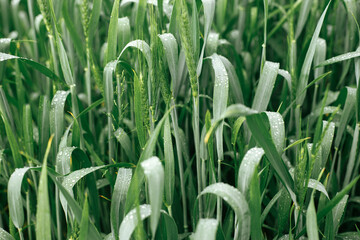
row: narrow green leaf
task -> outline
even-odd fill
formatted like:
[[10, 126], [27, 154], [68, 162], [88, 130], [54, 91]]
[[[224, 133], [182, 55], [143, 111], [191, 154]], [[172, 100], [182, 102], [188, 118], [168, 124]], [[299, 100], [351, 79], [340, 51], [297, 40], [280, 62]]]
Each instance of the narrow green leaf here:
[[19, 145], [17, 140], [14, 134], [13, 130], [8, 122], [8, 121], [4, 114], [1, 110], [0, 113], [0, 114], [3, 120], [3, 122], [5, 126], [6, 135], [9, 142], [12, 154], [15, 165], [16, 168], [20, 168], [24, 166], [21, 155], [20, 156], [19, 149]]
[[360, 177], [358, 177], [353, 180], [344, 188], [338, 193], [337, 193], [335, 197], [328, 202], [317, 214], [317, 217], [318, 221], [319, 221], [331, 211], [343, 198], [351, 189], [356, 183], [359, 179]]
[[[316, 44], [316, 48], [314, 58], [314, 65], [317, 66], [322, 62], [325, 61], [326, 55], [326, 46], [327, 48], [326, 42], [324, 39], [320, 38], [319, 37]], [[322, 75], [324, 72], [324, 67], [319, 67], [314, 70], [314, 77], [315, 79]]]
[[125, 51], [126, 50], [129, 48], [135, 48], [141, 51], [144, 55], [146, 60], [147, 60], [148, 66], [151, 72], [152, 66], [151, 54], [149, 45], [144, 41], [142, 40], [134, 40], [130, 42], [124, 47], [119, 55], [118, 59], [119, 61], [119, 59]]
[[282, 117], [280, 113], [276, 112], [265, 112], [268, 118], [270, 125], [270, 130], [272, 138], [273, 141], [280, 156], [283, 151], [285, 144], [285, 125]]
[[128, 17], [123, 17], [118, 19], [117, 27], [118, 49], [121, 50], [122, 50], [125, 45], [130, 42], [131, 37], [130, 22]]
[[155, 237], [156, 231], [160, 216], [160, 212], [162, 203], [164, 188], [164, 170], [159, 159], [156, 157], [152, 157], [140, 163], [142, 168], [143, 168], [145, 176], [146, 176], [148, 184], [148, 191], [150, 202], [151, 208], [150, 227], [151, 225], [152, 239], [156, 238]]
[[253, 175], [262, 157], [265, 153], [263, 149], [261, 148], [254, 147], [254, 148], [249, 149], [246, 153], [241, 163], [238, 174], [238, 183], [237, 185], [239, 190], [247, 197]]
[[263, 70], [260, 77], [259, 83], [257, 87], [252, 106], [252, 109], [259, 111], [264, 111], [266, 110], [269, 103], [272, 92], [278, 72], [279, 68], [279, 63], [275, 63], [267, 61], [266, 61], [264, 65]]
[[202, 0], [204, 11], [205, 22], [204, 27], [204, 42], [199, 59], [198, 58], [197, 69], [197, 76], [200, 76], [202, 69], [204, 55], [207, 41], [210, 31], [214, 16], [215, 12], [215, 0]]
[[60, 61], [60, 65], [64, 75], [65, 82], [66, 82], [68, 86], [74, 85], [75, 83], [74, 78], [73, 80], [73, 75], [68, 58], [66, 51], [64, 47], [61, 39], [58, 32], [56, 31], [55, 30], [55, 34], [57, 45], [57, 49], [59, 56]]
[[160, 133], [160, 131], [164, 123], [166, 118], [172, 109], [171, 107], [164, 115], [157, 125], [146, 144], [142, 153], [139, 159], [137, 167], [136, 167], [134, 175], [130, 184], [130, 185], [127, 196], [125, 208], [125, 213], [128, 213], [134, 206], [134, 204], [139, 195], [138, 195], [140, 191], [139, 186], [141, 186], [144, 180], [144, 174], [142, 169], [139, 165], [145, 160], [153, 156], [153, 154], [157, 140], [158, 137]]
[[130, 240], [132, 234], [139, 222], [139, 221], [143, 221], [143, 220], [151, 215], [151, 209], [150, 205], [145, 205], [145, 204], [139, 206], [140, 220], [138, 218], [137, 210], [136, 208], [131, 210], [125, 217], [122, 222], [119, 229], [119, 239], [124, 240]]
[[309, 0], [303, 0], [301, 6], [299, 16], [296, 28], [295, 39], [297, 39], [300, 35], [305, 25], [308, 18], [308, 16], [310, 12], [313, 1]]
[[305, 89], [305, 94], [301, 94], [307, 86], [311, 64], [313, 61], [314, 55], [315, 53], [317, 40], [319, 36], [323, 23], [326, 13], [331, 2], [332, 1], [330, 1], [323, 12], [317, 24], [316, 28], [314, 32], [307, 52], [305, 58], [304, 62], [301, 69], [300, 75], [297, 86], [296, 87], [296, 101], [297, 105], [301, 105], [304, 101], [306, 95], [306, 91]]
[[116, 56], [117, 44], [117, 32], [118, 18], [119, 10], [120, 0], [115, 0], [113, 4], [112, 12], [111, 13], [109, 26], [108, 33], [107, 46], [106, 59], [106, 63], [115, 60]]
[[60, 90], [55, 93], [55, 94], [51, 103], [50, 118], [50, 130], [51, 134], [54, 134], [54, 144], [55, 154], [58, 150], [58, 148], [60, 141], [60, 139], [63, 133], [64, 125], [64, 110], [65, 102], [67, 97], [70, 92], [68, 91], [64, 91]]
[[25, 58], [12, 55], [0, 52], [0, 62], [9, 60], [14, 59], [18, 59], [22, 61], [32, 67], [36, 70], [43, 74], [51, 79], [59, 80], [59, 77], [49, 69], [46, 67], [32, 60]]
[[114, 103], [113, 102], [114, 97], [113, 82], [113, 76], [115, 73], [117, 62], [118, 61], [112, 61], [107, 63], [104, 69], [104, 78], [103, 82], [104, 86], [105, 102], [106, 110], [107, 114], [110, 114], [113, 108]]
[[280, 179], [287, 188], [288, 192], [294, 191], [294, 183], [292, 178], [280, 156], [278, 152], [270, 134], [267, 129], [263, 118], [261, 114], [253, 114], [255, 115], [250, 115], [246, 117], [248, 125], [254, 137], [259, 144], [264, 150], [267, 157], [269, 161], [274, 168], [277, 174], [279, 175]]
[[316, 212], [314, 203], [313, 194], [312, 195], [306, 214], [306, 223], [308, 238], [311, 239], [318, 240], [319, 238], [318, 233], [318, 229], [316, 216]]
[[166, 33], [159, 35], [159, 39], [160, 38], [163, 45], [164, 50], [167, 61], [167, 62], [171, 76], [172, 82], [172, 88], [174, 91], [174, 87], [178, 85], [177, 81], [181, 80], [178, 78], [178, 57], [179, 59], [178, 52], [178, 45], [176, 40], [174, 36], [170, 33]]
[[25, 149], [27, 153], [30, 157], [34, 157], [34, 151], [33, 136], [33, 132], [32, 117], [31, 108], [29, 104], [25, 104], [27, 105], [24, 105], [23, 114], [23, 123], [24, 139]]
[[233, 99], [234, 103], [239, 103], [244, 104], [244, 102], [243, 93], [241, 88], [240, 81], [238, 78], [234, 67], [228, 59], [222, 56], [219, 56], [221, 60], [227, 71], [229, 80], [230, 90], [231, 95]]
[[130, 184], [132, 176], [132, 170], [130, 169], [123, 168], [119, 168], [112, 196], [110, 212], [111, 218], [111, 223], [112, 235], [114, 239], [118, 239], [119, 232], [118, 232], [120, 224], [124, 216], [125, 212], [125, 207], [126, 195], [128, 191]]
[[316, 190], [322, 193], [329, 199], [329, 196], [324, 185], [320, 182], [314, 179], [309, 179], [308, 186], [308, 188], [311, 188]]
[[355, 58], [360, 57], [360, 51], [356, 50], [358, 51], [350, 52], [346, 53], [335, 57], [333, 57], [327, 60], [322, 62], [315, 67], [321, 67], [325, 66], [339, 62], [340, 62]]
[[353, 139], [350, 152], [350, 156], [348, 161], [343, 186], [344, 187], [350, 182], [351, 178], [352, 175], [353, 177], [353, 170], [355, 166], [356, 156], [357, 149], [359, 148], [359, 131], [360, 123], [356, 124], [354, 132]]
[[244, 239], [246, 240], [250, 238], [250, 212], [248, 204], [243, 194], [238, 190], [230, 185], [223, 183], [216, 183], [207, 187], [202, 191], [198, 197], [207, 193], [213, 194], [220, 197], [230, 205], [234, 211], [238, 221], [236, 225], [237, 225], [238, 236], [234, 239]]
[[84, 240], [88, 239], [89, 220], [89, 207], [87, 194], [85, 194], [85, 201], [82, 214], [80, 225], [80, 231], [79, 240]]
[[[66, 200], [68, 205], [72, 211], [75, 217], [76, 221], [81, 222], [82, 214], [82, 210], [81, 208], [75, 200], [70, 194], [56, 178], [56, 176], [52, 173], [51, 172], [50, 176], [63, 195]], [[88, 239], [98, 240], [102, 239], [102, 238], [92, 222], [90, 222], [89, 227]]]
[[[321, 143], [322, 155], [322, 163], [321, 168], [324, 168], [328, 158], [331, 148], [332, 143], [333, 141], [335, 129], [335, 123], [326, 121], [323, 121], [323, 127], [322, 131], [326, 131], [323, 138], [324, 139]], [[328, 128], [326, 130], [326, 126], [329, 124]]]
[[216, 238], [216, 234], [218, 226], [218, 221], [215, 219], [200, 219], [198, 223], [196, 228], [196, 232], [191, 237], [191, 239], [196, 240], [201, 240], [205, 239], [210, 240], [215, 240]]
[[[44, 159], [43, 164], [41, 172], [38, 190], [37, 200], [36, 223], [36, 239], [51, 239], [51, 225], [50, 206], [48, 188], [48, 184], [47, 163], [47, 159], [49, 154], [53, 136], [49, 140]], [[21, 186], [21, 181], [20, 184]]]
[[344, 133], [348, 122], [352, 116], [354, 105], [355, 107], [356, 99], [356, 89], [354, 88], [346, 87], [347, 93], [346, 100], [344, 106], [343, 112], [341, 116], [338, 130], [336, 135], [335, 142], [335, 147], [338, 148], [339, 146]]
[[8, 192], [7, 196], [8, 196], [9, 211], [10, 217], [14, 225], [19, 229], [21, 229], [24, 223], [24, 215], [21, 192], [21, 188], [23, 179], [25, 174], [29, 169], [30, 168], [26, 167], [24, 168], [17, 168], [12, 174], [9, 180], [8, 185]]
[[227, 105], [228, 97], [229, 81], [227, 72], [224, 65], [221, 60], [219, 56], [217, 54], [213, 54], [210, 58], [211, 59], [215, 74], [215, 79], [213, 97], [213, 119], [218, 120], [223, 112], [225, 111]]
[[168, 117], [165, 122], [164, 127], [164, 151], [165, 173], [165, 187], [164, 185], [165, 191], [165, 201], [168, 206], [171, 206], [173, 202], [175, 186], [175, 162], [174, 158], [173, 145], [171, 135], [170, 122]]
[[72, 40], [72, 42], [78, 57], [82, 66], [84, 67], [86, 66], [84, 46], [80, 36], [73, 22], [75, 22], [71, 18], [69, 14], [69, 12], [68, 1], [64, 1], [63, 4], [62, 11], [62, 15], [68, 31], [69, 31], [69, 35]]
[[333, 219], [333, 224], [334, 236], [336, 236], [338, 232], [339, 226], [340, 228], [341, 221], [345, 213], [345, 209], [348, 202], [349, 195], [345, 195], [332, 211]]
[[0, 226], [0, 240], [14, 240], [14, 238], [7, 232], [2, 228]]
[[43, 159], [46, 149], [47, 142], [49, 138], [50, 120], [50, 102], [48, 97], [46, 96], [42, 96], [40, 97], [39, 108], [38, 122], [39, 130], [39, 157]]
[[93, 3], [89, 25], [89, 38], [90, 42], [93, 41], [95, 32], [98, 28], [97, 27], [99, 21], [101, 9], [102, 4], [102, 0], [94, 0]]
[[125, 153], [131, 161], [131, 162], [135, 163], [135, 154], [132, 150], [131, 143], [130, 139], [126, 132], [121, 128], [118, 128], [114, 133], [115, 136], [118, 142], [119, 142]]

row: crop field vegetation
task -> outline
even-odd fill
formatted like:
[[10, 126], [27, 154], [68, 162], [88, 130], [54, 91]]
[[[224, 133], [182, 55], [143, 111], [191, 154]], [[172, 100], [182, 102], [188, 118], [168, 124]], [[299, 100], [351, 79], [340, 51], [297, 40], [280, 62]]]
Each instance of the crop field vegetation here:
[[244, 240], [277, 239], [360, 239], [360, 173], [360, 144], [359, 139], [360, 117], [360, 0], [0, 0], [0, 240], [97, 239], [115, 240], [140, 239]]

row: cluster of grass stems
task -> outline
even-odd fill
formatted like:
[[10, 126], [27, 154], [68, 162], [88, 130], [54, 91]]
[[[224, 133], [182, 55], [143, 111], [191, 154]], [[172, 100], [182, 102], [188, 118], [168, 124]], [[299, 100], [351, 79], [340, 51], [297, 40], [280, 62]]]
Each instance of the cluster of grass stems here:
[[197, 240], [210, 239], [359, 239], [360, 193], [356, 183], [359, 178], [360, 156], [359, 130], [360, 126], [360, 16], [360, 0], [94, 0], [0, 0], [0, 240], [29, 239], [192, 239]]

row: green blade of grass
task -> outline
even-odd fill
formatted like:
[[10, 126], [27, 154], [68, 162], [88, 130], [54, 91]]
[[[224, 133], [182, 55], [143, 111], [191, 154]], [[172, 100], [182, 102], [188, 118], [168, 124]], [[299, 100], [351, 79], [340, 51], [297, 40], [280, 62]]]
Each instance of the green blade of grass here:
[[12, 236], [2, 228], [0, 226], [0, 240], [14, 240], [13, 236]]
[[326, 13], [331, 2], [332, 1], [330, 1], [323, 12], [319, 20], [318, 21], [316, 28], [314, 32], [304, 60], [304, 62], [302, 66], [299, 79], [296, 88], [296, 103], [301, 106], [304, 101], [306, 94], [306, 89], [304, 94], [302, 94], [302, 91], [306, 88], [308, 81], [311, 64], [313, 60], [316, 48], [317, 39], [318, 39], [324, 20]]
[[54, 136], [54, 151], [55, 155], [58, 151], [58, 147], [60, 142], [60, 139], [63, 133], [64, 125], [64, 108], [66, 99], [70, 92], [68, 91], [64, 91], [60, 90], [58, 91], [57, 91], [53, 98], [51, 103], [50, 118], [50, 132], [55, 135]]
[[238, 221], [236, 225], [237, 225], [238, 236], [234, 239], [245, 239], [245, 240], [250, 238], [250, 212], [247, 201], [242, 193], [238, 190], [230, 185], [223, 183], [216, 183], [207, 187], [202, 191], [198, 197], [204, 194], [214, 194], [219, 197], [220, 197], [230, 205], [234, 211]]
[[153, 156], [153, 154], [157, 140], [157, 139], [159, 135], [166, 118], [172, 109], [169, 109], [164, 115], [163, 117], [158, 123], [156, 127], [152, 133], [144, 148], [144, 149], [139, 159], [137, 167], [136, 167], [132, 181], [131, 181], [127, 196], [125, 207], [125, 213], [128, 213], [133, 207], [139, 195], [138, 195], [140, 190], [139, 187], [143, 183], [144, 179], [144, 174], [142, 169], [139, 165], [143, 161]]
[[125, 205], [126, 197], [127, 192], [129, 188], [132, 176], [132, 171], [133, 170], [124, 168], [119, 168], [112, 196], [111, 207], [111, 223], [112, 235], [114, 239], [118, 239], [119, 232], [118, 232], [120, 224], [121, 223], [124, 216]]
[[[351, 181], [346, 187], [336, 194], [336, 196], [328, 202], [327, 202], [325, 206], [317, 212], [317, 221], [319, 222], [330, 212], [334, 209], [334, 208], [343, 198], [354, 186], [359, 179], [360, 177], [357, 177], [357, 178]], [[303, 235], [305, 233], [306, 229], [304, 228], [295, 238], [297, 239]]]
[[76, 148], [77, 147], [73, 147], [61, 146], [61, 145], [66, 143], [67, 142], [67, 138], [69, 133], [70, 127], [69, 127], [62, 138], [60, 146], [59, 151], [56, 157], [56, 161], [55, 170], [60, 174], [65, 175], [71, 172], [71, 157], [72, 153]]
[[202, 0], [204, 11], [205, 22], [204, 27], [204, 42], [200, 55], [199, 60], [198, 58], [197, 68], [196, 73], [197, 71], [197, 76], [200, 76], [202, 69], [203, 61], [205, 50], [206, 45], [209, 33], [210, 33], [210, 31], [214, 16], [215, 12], [215, 1], [213, 0]]
[[339, 228], [341, 224], [341, 221], [345, 213], [345, 209], [348, 202], [349, 195], [345, 195], [332, 211], [333, 219], [333, 231], [334, 236], [336, 236], [338, 232]]
[[228, 59], [222, 56], [219, 56], [221, 60], [227, 71], [229, 80], [230, 90], [231, 95], [233, 99], [234, 103], [239, 103], [244, 104], [243, 92], [242, 91], [239, 79], [238, 78], [234, 67]]
[[32, 119], [31, 108], [29, 104], [25, 104], [23, 110], [23, 121], [24, 127], [23, 125], [24, 136], [23, 134], [24, 138], [25, 149], [27, 153], [30, 157], [34, 157], [34, 151], [33, 134], [33, 130]]
[[58, 32], [56, 31], [55, 30], [55, 34], [57, 45], [57, 50], [59, 55], [60, 63], [61, 68], [63, 72], [65, 81], [68, 86], [74, 85], [75, 83], [70, 65], [68, 58], [68, 56], [64, 47], [61, 39]]
[[15, 226], [19, 229], [21, 229], [24, 223], [24, 214], [22, 200], [21, 192], [21, 188], [23, 180], [25, 173], [30, 169], [27, 167], [23, 168], [17, 168], [10, 177], [8, 184], [8, 194], [7, 194], [9, 206], [9, 213], [12, 221]]
[[[119, 239], [124, 240], [130, 240], [131, 236], [139, 222], [143, 220], [151, 215], [151, 209], [150, 205], [147, 205], [143, 204], [145, 205], [140, 205], [138, 210], [136, 208], [131, 210], [125, 217], [122, 222], [119, 229]], [[137, 211], [140, 210], [139, 211], [140, 220], [138, 219], [138, 215]]]
[[237, 185], [239, 190], [245, 195], [247, 195], [249, 190], [251, 181], [253, 177], [254, 172], [263, 156], [265, 154], [263, 149], [261, 148], [254, 147], [254, 148], [249, 149], [246, 153], [241, 163], [238, 174], [238, 181]]
[[284, 163], [281, 158], [271, 137], [271, 136], [267, 130], [264, 120], [263, 116], [260, 114], [253, 114], [255, 115], [250, 115], [246, 117], [248, 126], [252, 133], [255, 139], [264, 150], [267, 157], [277, 173], [279, 175], [280, 179], [287, 188], [288, 192], [294, 191], [294, 183], [292, 178]]
[[[164, 232], [166, 232], [162, 235], [163, 237], [163, 239], [174, 239], [178, 238], [178, 231], [177, 226], [175, 222], [174, 218], [167, 214], [162, 210], [161, 213], [161, 221], [159, 227], [159, 231], [160, 229]], [[158, 232], [157, 235], [158, 237]]]
[[124, 149], [125, 153], [131, 161], [131, 162], [135, 163], [135, 154], [132, 150], [131, 145], [131, 141], [128, 135], [122, 128], [118, 128], [114, 133], [114, 135], [119, 143], [120, 143], [121, 147]]
[[249, 191], [248, 200], [251, 216], [251, 238], [254, 239], [262, 239], [262, 225], [260, 220], [261, 218], [261, 199], [260, 186], [260, 182], [257, 169], [255, 168], [254, 173], [253, 171], [252, 179], [250, 179], [250, 184]]
[[171, 135], [170, 122], [168, 117], [165, 122], [164, 127], [164, 151], [165, 173], [165, 183], [164, 181], [165, 187], [164, 185], [165, 191], [165, 202], [169, 207], [173, 204], [174, 197], [175, 183], [175, 162], [174, 158], [173, 145]]
[[349, 159], [347, 164], [347, 168], [345, 174], [345, 176], [343, 184], [343, 188], [350, 182], [351, 178], [352, 175], [353, 177], [353, 170], [355, 166], [356, 156], [357, 149], [359, 148], [359, 127], [360, 123], [356, 124], [354, 132], [353, 139], [351, 147]]
[[279, 63], [275, 63], [267, 61], [266, 61], [264, 65], [263, 70], [261, 74], [259, 82], [254, 98], [252, 106], [252, 109], [259, 111], [264, 111], [266, 110], [269, 103], [272, 92], [278, 72], [279, 68]]
[[329, 199], [329, 196], [327, 191], [326, 190], [325, 186], [320, 182], [314, 179], [309, 179], [308, 186], [308, 188], [311, 188], [316, 190], [322, 193]]
[[335, 147], [338, 148], [339, 146], [344, 133], [348, 122], [352, 116], [352, 112], [356, 102], [356, 90], [357, 89], [348, 87], [346, 88], [347, 94], [342, 115], [341, 116], [338, 130], [336, 135], [335, 142]]
[[21, 156], [19, 152], [20, 151], [19, 146], [19, 144], [17, 140], [13, 130], [10, 125], [7, 119], [2, 111], [0, 111], [0, 114], [2, 118], [3, 122], [5, 126], [6, 135], [9, 142], [12, 154], [15, 167], [16, 168], [20, 168], [24, 166], [24, 164]]
[[218, 120], [226, 108], [228, 99], [228, 97], [229, 81], [227, 72], [225, 67], [220, 58], [217, 54], [213, 54], [210, 58], [211, 59], [215, 74], [214, 92], [213, 95], [213, 116], [215, 120]]
[[40, 98], [38, 114], [39, 134], [39, 158], [43, 158], [45, 153], [46, 147], [46, 142], [47, 142], [49, 138], [50, 120], [49, 116], [50, 114], [50, 102], [48, 97], [46, 96], [41, 96]]
[[21, 61], [22, 61], [32, 67], [36, 70], [43, 74], [51, 79], [53, 79], [59, 81], [59, 77], [49, 69], [43, 65], [40, 64], [32, 60], [25, 58], [12, 55], [0, 52], [0, 62], [9, 60], [14, 59], [18, 59]]
[[218, 221], [215, 219], [200, 219], [197, 225], [196, 230], [196, 231], [192, 237], [193, 240], [201, 240], [205, 239], [210, 240], [215, 240], [216, 238], [216, 234], [218, 226]]
[[300, 35], [305, 25], [307, 20], [308, 20], [308, 16], [310, 12], [312, 3], [314, 3], [310, 0], [304, 0], [301, 5], [300, 10], [299, 16], [296, 28], [295, 39], [297, 39]]
[[152, 66], [151, 53], [149, 45], [144, 41], [142, 40], [134, 40], [130, 42], [122, 49], [122, 50], [118, 57], [118, 61], [122, 54], [129, 48], [135, 48], [141, 51], [144, 55], [146, 60], [147, 60], [148, 66], [151, 72]]
[[69, 13], [68, 1], [64, 1], [63, 4], [62, 11], [62, 15], [65, 23], [73, 44], [75, 48], [75, 50], [82, 66], [84, 67], [86, 66], [85, 55], [84, 47], [82, 43], [84, 41], [82, 41], [76, 28], [73, 23], [73, 21], [70, 16]]
[[192, 11], [191, 22], [190, 21], [191, 26], [191, 30], [192, 44], [193, 45], [195, 58], [196, 58], [199, 56], [200, 48], [200, 37], [199, 20], [199, 16], [197, 7], [196, 0], [192, 0], [192, 8], [191, 6]]
[[[50, 206], [48, 188], [48, 182], [47, 163], [47, 159], [49, 154], [52, 141], [54, 135], [52, 135], [49, 140], [43, 162], [39, 184], [38, 191], [37, 201], [36, 222], [36, 239], [51, 239], [51, 225]], [[20, 184], [21, 187], [21, 181]]]
[[148, 191], [151, 208], [150, 224], [151, 228], [152, 235], [152, 239], [155, 239], [155, 235], [159, 220], [160, 216], [160, 211], [162, 203], [164, 187], [164, 170], [159, 159], [156, 157], [152, 157], [140, 163], [142, 168], [143, 168], [144, 174], [147, 180], [148, 184]]
[[120, 0], [115, 0], [113, 4], [112, 12], [111, 13], [109, 26], [108, 33], [107, 45], [106, 58], [106, 63], [115, 60], [116, 56], [117, 44], [117, 32], [118, 18], [119, 10]]
[[333, 57], [329, 59], [318, 64], [316, 67], [321, 67], [336, 63], [345, 61], [351, 59], [360, 57], [360, 51], [357, 50], [357, 51], [345, 53], [335, 57]]
[[314, 205], [313, 193], [310, 202], [310, 203], [306, 212], [306, 222], [308, 238], [311, 239], [317, 240], [319, 239], [317, 221], [316, 216], [315, 203]]
[[88, 239], [89, 220], [89, 207], [87, 194], [85, 192], [85, 203], [84, 203], [82, 215], [80, 225], [80, 229], [79, 240], [84, 240]]
[[89, 23], [89, 38], [90, 42], [92, 42], [94, 38], [95, 31], [98, 29], [97, 26], [99, 21], [101, 9], [102, 4], [102, 0], [94, 0], [93, 3], [93, 7], [91, 13], [91, 15]]
[[282, 117], [280, 113], [274, 112], [265, 112], [268, 118], [270, 125], [270, 131], [272, 138], [273, 141], [280, 156], [283, 151], [285, 144], [285, 125]]
[[[317, 66], [322, 62], [325, 61], [326, 53], [326, 49], [327, 45], [326, 44], [326, 40], [322, 39], [323, 38], [318, 38], [316, 46], [316, 48], [314, 56], [314, 65]], [[324, 73], [324, 67], [319, 67], [321, 68], [316, 68], [314, 71], [314, 78], [317, 78]]]
[[121, 50], [122, 50], [125, 45], [130, 42], [131, 37], [130, 22], [128, 17], [123, 17], [118, 19], [117, 28], [118, 34], [117, 32], [118, 42], [118, 49]]
[[167, 62], [171, 76], [172, 82], [172, 88], [174, 91], [174, 87], [179, 85], [178, 80], [179, 82], [178, 75], [178, 57], [179, 59], [178, 52], [178, 45], [176, 40], [174, 36], [170, 33], [166, 33], [164, 34], [158, 35], [163, 45], [164, 50], [167, 61]]
[[[282, 190], [278, 191], [275, 195], [270, 201], [262, 212], [260, 220], [261, 223], [263, 224], [267, 216], [271, 209], [275, 204], [280, 197], [281, 197], [282, 191], [280, 191]], [[285, 191], [284, 188], [283, 191]]]
[[[76, 221], [81, 222], [82, 214], [82, 210], [81, 208], [75, 200], [70, 194], [56, 178], [56, 177], [57, 176], [52, 173], [51, 172], [50, 176], [53, 181], [59, 189], [59, 190], [63, 195], [66, 200], [68, 205], [72, 211], [75, 217]], [[98, 240], [102, 239], [98, 231], [92, 222], [90, 222], [89, 227], [89, 231], [88, 235], [89, 239]]]
[[[322, 163], [321, 168], [324, 168], [327, 161], [328, 157], [330, 153], [331, 147], [333, 141], [335, 129], [335, 123], [326, 121], [323, 121], [323, 127], [322, 132], [326, 131], [324, 134], [324, 141], [321, 142], [322, 156]], [[326, 130], [326, 126], [329, 124], [328, 128]]]
[[251, 109], [242, 104], [233, 104], [226, 108], [226, 109], [223, 113], [219, 119], [213, 122], [204, 139], [205, 143], [207, 143], [210, 137], [213, 133], [215, 129], [219, 126], [219, 123], [223, 120], [227, 118], [234, 117], [248, 116], [249, 115], [258, 113], [258, 111]]

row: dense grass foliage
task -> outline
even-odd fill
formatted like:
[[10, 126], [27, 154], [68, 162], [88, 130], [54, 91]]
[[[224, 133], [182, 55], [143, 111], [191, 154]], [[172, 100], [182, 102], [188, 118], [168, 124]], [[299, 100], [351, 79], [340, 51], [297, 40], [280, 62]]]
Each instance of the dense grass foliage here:
[[360, 124], [360, 28], [360, 1], [355, 0], [73, 0], [0, 0], [0, 240], [21, 239], [193, 239], [197, 240], [226, 239], [360, 239], [358, 227], [360, 206], [359, 176], [360, 158], [359, 128]]

